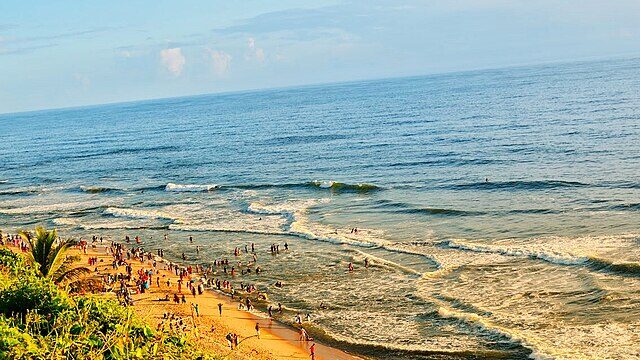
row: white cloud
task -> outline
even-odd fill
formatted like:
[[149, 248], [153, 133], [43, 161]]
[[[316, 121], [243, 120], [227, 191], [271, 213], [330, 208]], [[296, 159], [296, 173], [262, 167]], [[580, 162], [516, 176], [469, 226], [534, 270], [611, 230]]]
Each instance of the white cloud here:
[[178, 76], [182, 73], [186, 60], [182, 53], [181, 48], [170, 48], [161, 50], [160, 54], [162, 63], [167, 69], [171, 73], [175, 76]]
[[80, 84], [81, 84], [83, 88], [87, 88], [91, 85], [91, 81], [88, 76], [78, 73], [74, 73], [73, 76], [76, 81]]
[[265, 61], [265, 53], [263, 49], [256, 46], [256, 42], [254, 38], [253, 37], [249, 37], [247, 42], [249, 51], [247, 55], [244, 57], [248, 60], [255, 59], [259, 62], [261, 62], [261, 63]]
[[232, 56], [224, 51], [220, 51], [208, 50], [211, 61], [212, 59], [214, 72], [218, 75], [221, 76], [227, 73], [229, 69], [231, 64]]

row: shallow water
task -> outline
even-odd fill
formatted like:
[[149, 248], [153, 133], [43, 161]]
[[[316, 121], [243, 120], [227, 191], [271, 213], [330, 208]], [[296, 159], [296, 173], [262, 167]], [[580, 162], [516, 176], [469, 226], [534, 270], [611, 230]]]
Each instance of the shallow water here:
[[[148, 249], [164, 248], [167, 256], [177, 260], [183, 251], [190, 260], [207, 264], [220, 257], [232, 257], [233, 248], [254, 242], [264, 274], [237, 279], [266, 288], [273, 303], [283, 302], [291, 318], [295, 312], [312, 313], [312, 333], [354, 351], [383, 358], [546, 358], [601, 359], [640, 358], [640, 178], [640, 59], [629, 59], [491, 70], [420, 77], [172, 99], [30, 113], [0, 115], [0, 228], [9, 230], [41, 224], [58, 227], [65, 235], [90, 237], [93, 233], [112, 239], [140, 235]], [[292, 250], [273, 256], [268, 253], [270, 244], [287, 242]], [[349, 262], [357, 264], [353, 274], [345, 270]], [[283, 289], [271, 286], [277, 279], [285, 282]], [[362, 266], [365, 257], [373, 263], [368, 270]]]

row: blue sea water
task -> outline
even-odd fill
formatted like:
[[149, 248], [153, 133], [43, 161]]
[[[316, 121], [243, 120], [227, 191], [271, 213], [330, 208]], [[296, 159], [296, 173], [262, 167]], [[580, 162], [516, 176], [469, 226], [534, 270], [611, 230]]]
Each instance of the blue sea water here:
[[[640, 358], [640, 99], [640, 59], [614, 60], [557, 64], [236, 93], [198, 96], [67, 109], [0, 115], [0, 228], [8, 232], [41, 224], [58, 227], [66, 236], [87, 237], [96, 234], [112, 239], [141, 235], [147, 248], [163, 248], [175, 261], [183, 251], [193, 261], [206, 264], [251, 241], [258, 245], [266, 274], [244, 278], [267, 291], [272, 302], [282, 302], [291, 312], [312, 313], [311, 331], [331, 343], [370, 356], [384, 358], [616, 358]], [[272, 258], [266, 254], [269, 244], [289, 242], [291, 251]], [[345, 272], [348, 262], [356, 263], [356, 272]], [[363, 258], [371, 259], [372, 268], [363, 269]], [[277, 280], [285, 281], [283, 289], [270, 286]], [[327, 310], [317, 307], [321, 300], [328, 304]], [[196, 244], [184, 241], [193, 234]]]

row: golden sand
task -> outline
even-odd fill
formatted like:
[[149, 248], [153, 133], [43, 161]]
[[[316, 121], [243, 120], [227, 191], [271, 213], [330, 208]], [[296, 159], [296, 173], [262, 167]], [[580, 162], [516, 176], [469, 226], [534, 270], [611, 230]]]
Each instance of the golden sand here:
[[[182, 291], [187, 300], [187, 304], [177, 304], [172, 301], [159, 301], [167, 295], [173, 301], [173, 295], [178, 292], [177, 285], [178, 275], [164, 268], [166, 264], [158, 261], [157, 266], [161, 279], [159, 288], [154, 275], [150, 288], [145, 293], [132, 295], [135, 311], [154, 328], [161, 322], [165, 313], [171, 313], [182, 318], [187, 325], [190, 341], [194, 342], [197, 348], [209, 353], [221, 355], [227, 359], [310, 359], [309, 348], [314, 341], [300, 341], [298, 332], [293, 328], [273, 320], [261, 318], [251, 313], [238, 309], [238, 303], [226, 296], [207, 290], [201, 295], [193, 296], [184, 285]], [[113, 259], [104, 246], [99, 246], [84, 253], [76, 252], [80, 256], [79, 265], [87, 266], [89, 257], [98, 257], [98, 261], [96, 277], [111, 273], [125, 272], [123, 268], [115, 271], [111, 266]], [[330, 360], [350, 360], [363, 359], [316, 342], [315, 359]], [[142, 262], [132, 259], [130, 262], [134, 275], [141, 269], [152, 269], [151, 261]], [[238, 349], [231, 350], [225, 337], [230, 332], [238, 335]], [[198, 304], [199, 316], [195, 316], [192, 304]], [[218, 314], [218, 303], [223, 303], [222, 317]], [[260, 338], [257, 337], [255, 327], [258, 322], [260, 327]], [[167, 277], [171, 279], [171, 288], [166, 286]], [[113, 293], [105, 293], [101, 296], [114, 296]], [[89, 267], [94, 271], [95, 266]]]

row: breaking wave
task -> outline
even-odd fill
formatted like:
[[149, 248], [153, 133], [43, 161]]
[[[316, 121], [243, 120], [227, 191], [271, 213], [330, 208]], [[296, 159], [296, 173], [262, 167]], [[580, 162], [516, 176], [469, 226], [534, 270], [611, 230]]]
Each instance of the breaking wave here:
[[510, 247], [506, 246], [502, 247], [493, 245], [474, 244], [457, 240], [449, 240], [442, 243], [449, 248], [482, 253], [493, 253], [506, 256], [512, 256], [527, 257], [546, 261], [552, 263], [563, 265], [576, 265], [585, 264], [589, 258], [568, 253], [565, 253], [549, 250], [528, 249], [516, 247]]
[[602, 270], [618, 274], [630, 276], [640, 276], [640, 263], [634, 262], [616, 262], [606, 259], [595, 257], [590, 257], [588, 261], [589, 265], [594, 269], [598, 270]]
[[625, 276], [640, 276], [640, 263], [636, 262], [619, 262], [591, 255], [580, 255], [567, 252], [563, 252], [546, 249], [528, 248], [512, 246], [502, 246], [478, 244], [473, 244], [456, 240], [450, 240], [443, 243], [449, 248], [482, 253], [492, 253], [507, 256], [511, 256], [526, 257], [541, 260], [560, 265], [583, 265], [595, 270], [608, 272]]
[[187, 184], [182, 184], [168, 183], [165, 187], [165, 191], [174, 192], [208, 192], [220, 188], [220, 186], [215, 184], [209, 185]]
[[227, 188], [248, 189], [252, 190], [276, 188], [293, 189], [297, 188], [302, 189], [329, 190], [335, 193], [344, 192], [354, 192], [363, 193], [381, 190], [383, 189], [376, 185], [365, 183], [359, 183], [353, 184], [334, 181], [325, 181], [315, 180], [315, 181], [296, 183], [268, 184], [253, 184], [231, 185], [225, 185], [221, 187]]
[[321, 181], [316, 180], [307, 184], [313, 187], [324, 189], [330, 189], [333, 191], [342, 191], [365, 192], [381, 190], [381, 188], [375, 185], [365, 183], [351, 184], [333, 181]]
[[94, 194], [97, 193], [102, 193], [114, 191], [119, 191], [119, 189], [111, 188], [107, 187], [93, 186], [80, 186], [81, 191]]

